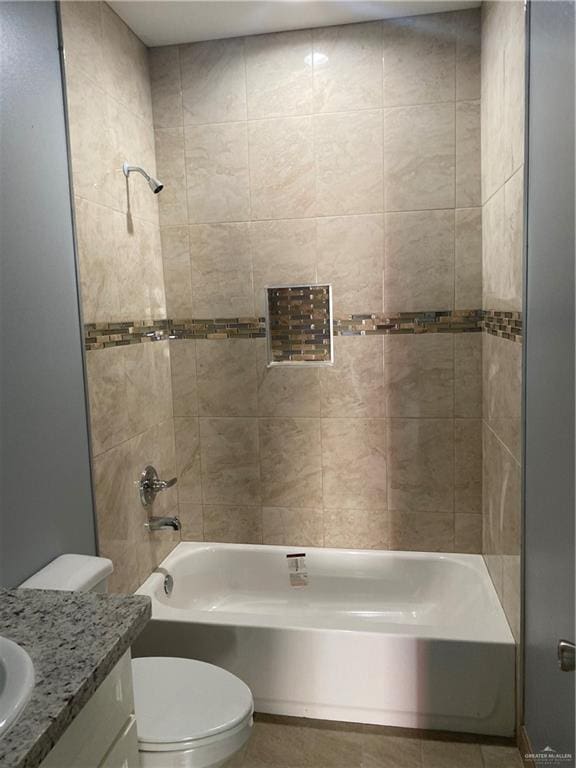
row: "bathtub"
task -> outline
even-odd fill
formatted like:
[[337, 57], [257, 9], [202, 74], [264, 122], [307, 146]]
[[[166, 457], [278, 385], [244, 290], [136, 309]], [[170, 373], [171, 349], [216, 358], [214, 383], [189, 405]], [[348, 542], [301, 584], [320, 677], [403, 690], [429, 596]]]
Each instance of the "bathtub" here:
[[[514, 734], [514, 641], [481, 555], [345, 550], [181, 542], [137, 592], [152, 597], [152, 619], [134, 648], [135, 655], [165, 655], [195, 658], [221, 666], [240, 677], [253, 690], [256, 712], [351, 722], [508, 736]], [[173, 576], [173, 591], [168, 596], [164, 589], [165, 574]]]

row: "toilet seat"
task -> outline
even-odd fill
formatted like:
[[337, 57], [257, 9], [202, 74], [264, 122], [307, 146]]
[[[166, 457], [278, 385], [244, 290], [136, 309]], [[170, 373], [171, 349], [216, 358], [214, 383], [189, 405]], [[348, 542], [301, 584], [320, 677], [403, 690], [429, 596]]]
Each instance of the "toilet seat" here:
[[198, 750], [209, 752], [234, 752], [248, 739], [252, 725], [253, 701], [250, 689], [234, 675], [216, 666], [195, 660], [165, 657], [148, 657], [133, 659], [133, 677], [139, 749], [144, 752], [168, 752]]

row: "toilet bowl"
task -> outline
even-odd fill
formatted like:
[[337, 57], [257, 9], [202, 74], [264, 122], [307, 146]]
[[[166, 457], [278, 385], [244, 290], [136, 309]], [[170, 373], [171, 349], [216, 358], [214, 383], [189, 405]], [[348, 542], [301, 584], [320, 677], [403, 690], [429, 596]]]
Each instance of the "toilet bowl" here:
[[250, 736], [252, 728], [253, 702], [250, 690], [243, 682], [228, 672], [210, 664], [189, 659], [152, 657], [133, 659], [133, 673], [136, 716], [141, 764], [142, 768], [215, 768], [224, 765], [245, 746]]
[[[219, 768], [229, 763], [244, 747], [250, 737], [253, 725], [253, 699], [250, 689], [239, 679], [230, 673], [213, 665], [194, 660], [167, 657], [134, 658], [132, 666], [140, 761], [142, 768]], [[107, 580], [113, 569], [113, 563], [105, 558], [80, 555], [62, 555], [21, 584], [20, 588], [106, 592]]]

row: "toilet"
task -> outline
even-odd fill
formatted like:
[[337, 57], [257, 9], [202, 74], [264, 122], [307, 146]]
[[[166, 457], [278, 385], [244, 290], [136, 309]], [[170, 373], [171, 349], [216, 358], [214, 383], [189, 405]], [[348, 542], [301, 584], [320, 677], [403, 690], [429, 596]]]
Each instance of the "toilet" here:
[[[133, 658], [132, 665], [135, 705], [141, 768], [217, 768], [228, 765], [243, 750], [251, 735], [253, 724], [253, 698], [250, 690], [239, 678], [216, 666], [195, 660], [165, 657]], [[113, 572], [113, 563], [105, 558], [70, 554], [60, 556], [20, 585], [21, 588], [78, 591], [106, 592], [108, 576]]]

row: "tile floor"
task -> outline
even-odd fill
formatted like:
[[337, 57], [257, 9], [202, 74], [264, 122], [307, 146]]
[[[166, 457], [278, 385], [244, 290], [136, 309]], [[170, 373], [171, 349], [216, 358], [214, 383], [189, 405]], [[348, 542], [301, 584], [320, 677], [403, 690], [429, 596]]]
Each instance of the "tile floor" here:
[[288, 718], [279, 718], [257, 715], [254, 732], [245, 755], [230, 768], [522, 768], [523, 763], [516, 747], [493, 744], [482, 744], [431, 738], [430, 733], [322, 722]]

